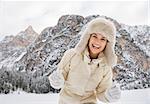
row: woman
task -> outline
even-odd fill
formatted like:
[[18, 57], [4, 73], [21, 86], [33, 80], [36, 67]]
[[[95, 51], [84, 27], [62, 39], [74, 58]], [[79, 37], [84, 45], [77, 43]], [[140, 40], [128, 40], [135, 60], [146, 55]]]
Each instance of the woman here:
[[120, 97], [120, 92], [119, 88], [112, 84], [112, 67], [116, 65], [117, 61], [117, 58], [115, 54], [114, 49], [116, 36], [116, 30], [114, 24], [108, 20], [101, 18], [96, 18], [87, 24], [85, 29], [81, 32], [83, 32], [81, 38], [79, 42], [75, 47], [75, 48], [67, 50], [62, 58], [62, 59], [58, 65], [58, 70], [53, 73], [49, 76], [50, 83], [53, 87], [57, 89], [62, 88], [60, 92], [59, 104], [95, 104], [97, 103], [97, 99], [104, 102], [110, 102], [117, 101]]

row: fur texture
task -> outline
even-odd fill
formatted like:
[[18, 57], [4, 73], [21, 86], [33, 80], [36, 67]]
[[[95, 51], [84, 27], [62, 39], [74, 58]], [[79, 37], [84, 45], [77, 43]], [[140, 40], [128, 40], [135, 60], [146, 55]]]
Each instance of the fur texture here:
[[80, 53], [82, 53], [86, 48], [88, 43], [88, 39], [89, 40], [92, 33], [100, 33], [105, 37], [106, 37], [109, 42], [108, 42], [106, 47], [104, 51], [104, 54], [107, 60], [109, 66], [110, 65], [112, 67], [116, 65], [117, 63], [117, 57], [115, 53], [114, 48], [116, 41], [116, 29], [114, 24], [110, 21], [106, 19], [102, 18], [97, 18], [95, 19], [94, 19], [87, 24], [85, 28], [82, 29], [85, 29], [81, 31], [80, 34], [82, 35], [79, 42], [78, 43], [75, 47], [75, 50]]

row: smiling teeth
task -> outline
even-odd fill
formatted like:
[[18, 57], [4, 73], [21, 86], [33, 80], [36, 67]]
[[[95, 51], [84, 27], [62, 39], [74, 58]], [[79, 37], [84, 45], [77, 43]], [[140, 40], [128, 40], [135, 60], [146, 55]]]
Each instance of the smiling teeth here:
[[101, 47], [99, 45], [95, 45], [93, 44], [94, 47], [99, 48]]

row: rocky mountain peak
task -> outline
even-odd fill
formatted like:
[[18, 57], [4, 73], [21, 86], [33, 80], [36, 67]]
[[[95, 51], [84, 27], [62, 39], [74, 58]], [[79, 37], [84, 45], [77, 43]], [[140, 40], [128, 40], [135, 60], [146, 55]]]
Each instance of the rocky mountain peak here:
[[15, 61], [22, 53], [22, 52], [26, 51], [27, 46], [33, 42], [35, 42], [33, 41], [37, 38], [38, 34], [33, 30], [32, 26], [28, 26], [28, 28], [24, 31], [19, 32], [17, 35], [13, 36], [14, 35], [6, 36], [0, 43], [0, 68], [5, 66], [6, 68], [11, 69], [12, 66]]
[[25, 29], [25, 32], [28, 34], [34, 34], [36, 32], [32, 29], [34, 28], [30, 25], [26, 28], [28, 29]]

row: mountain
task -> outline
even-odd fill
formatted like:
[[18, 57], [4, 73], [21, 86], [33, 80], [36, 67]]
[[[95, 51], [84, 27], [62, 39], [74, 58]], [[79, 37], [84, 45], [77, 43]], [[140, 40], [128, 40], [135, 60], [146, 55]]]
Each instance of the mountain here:
[[[82, 32], [81, 28], [85, 26], [91, 20], [98, 17], [102, 17], [111, 20], [115, 25], [117, 29], [117, 33], [115, 49], [116, 53], [118, 57], [118, 64], [114, 67], [114, 71], [117, 75], [115, 79], [120, 85], [121, 90], [141, 89], [150, 87], [150, 53], [149, 55], [150, 47], [150, 40], [149, 36], [150, 32], [150, 26], [145, 25], [137, 26], [130, 26], [120, 23], [113, 19], [109, 17], [97, 15], [93, 15], [85, 17], [78, 15], [64, 15], [58, 19], [58, 23], [54, 26], [45, 28], [38, 36], [34, 41], [27, 45], [26, 45], [24, 41], [21, 45], [19, 42], [16, 45], [22, 46], [27, 46], [21, 53], [20, 57], [16, 59], [11, 68], [16, 71], [20, 73], [21, 72], [25, 72], [26, 77], [20, 76], [19, 78], [24, 81], [27, 85], [19, 85], [24, 86], [24, 90], [28, 92], [32, 92], [41, 93], [50, 91], [49, 87], [49, 83], [47, 79], [47, 76], [57, 69], [57, 65], [60, 61], [65, 51], [69, 49], [74, 47], [78, 42]], [[32, 29], [30, 26], [28, 30], [29, 33]], [[5, 40], [12, 40], [12, 37], [8, 37], [10, 38]], [[25, 32], [24, 30], [21, 34]], [[23, 37], [22, 35], [17, 35]], [[8, 73], [7, 71], [3, 73]], [[40, 86], [43, 85], [43, 87]], [[23, 82], [18, 82], [21, 83]]]
[[10, 67], [10, 70], [12, 69], [11, 66], [12, 67], [15, 61], [19, 56], [20, 58], [20, 55], [26, 52], [26, 47], [35, 40], [38, 35], [33, 29], [32, 26], [30, 26], [24, 31], [19, 32], [16, 36], [7, 36], [1, 41], [0, 42], [0, 68], [2, 67], [6, 67], [8, 70]]

